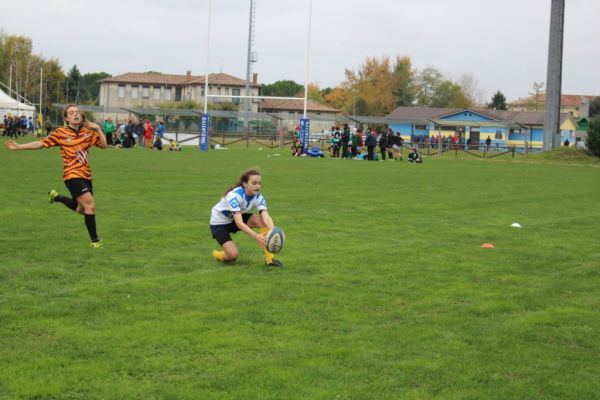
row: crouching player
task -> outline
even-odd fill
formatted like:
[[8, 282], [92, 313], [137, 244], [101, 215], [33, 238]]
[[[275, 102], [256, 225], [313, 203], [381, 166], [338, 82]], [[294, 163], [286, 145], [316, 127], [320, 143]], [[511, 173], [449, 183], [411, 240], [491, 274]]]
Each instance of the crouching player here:
[[[266, 202], [260, 190], [261, 186], [261, 173], [256, 170], [247, 170], [242, 174], [237, 182], [224, 193], [224, 197], [213, 207], [210, 222], [212, 236], [221, 246], [222, 250], [214, 250], [211, 255], [217, 260], [223, 262], [231, 262], [236, 260], [239, 256], [238, 248], [231, 238], [231, 234], [241, 230], [264, 249], [265, 265], [273, 267], [284, 267], [281, 262], [273, 258], [273, 254], [267, 251], [265, 236], [268, 231], [274, 227], [274, 223], [267, 210]], [[250, 213], [254, 209], [258, 210], [258, 214]], [[252, 229], [258, 229], [258, 233]]]

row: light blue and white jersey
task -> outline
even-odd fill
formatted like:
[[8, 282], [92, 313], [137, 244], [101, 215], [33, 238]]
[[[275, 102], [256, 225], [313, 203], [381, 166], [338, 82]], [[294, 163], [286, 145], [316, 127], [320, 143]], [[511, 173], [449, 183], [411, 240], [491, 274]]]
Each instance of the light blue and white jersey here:
[[267, 210], [267, 204], [261, 192], [254, 196], [247, 196], [243, 187], [237, 187], [232, 190], [213, 207], [210, 220], [210, 225], [224, 225], [233, 222], [233, 213], [237, 212], [242, 213], [247, 213], [256, 208], [259, 212], [263, 210]]

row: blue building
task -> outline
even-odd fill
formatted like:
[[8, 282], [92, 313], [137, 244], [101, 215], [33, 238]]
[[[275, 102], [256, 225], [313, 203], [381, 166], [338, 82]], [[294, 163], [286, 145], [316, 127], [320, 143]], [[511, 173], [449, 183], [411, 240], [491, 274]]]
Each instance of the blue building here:
[[[390, 120], [389, 127], [400, 134], [405, 141], [426, 141], [432, 136], [446, 138], [455, 136], [460, 144], [476, 145], [485, 143], [486, 139], [490, 138], [493, 146], [515, 146], [522, 149], [527, 143], [529, 147], [542, 147], [544, 135], [544, 112], [507, 111], [501, 110], [477, 109], [423, 108], [411, 107], [399, 107], [386, 117]], [[560, 128], [563, 137], [571, 137], [577, 128], [576, 122], [569, 113], [561, 113]]]

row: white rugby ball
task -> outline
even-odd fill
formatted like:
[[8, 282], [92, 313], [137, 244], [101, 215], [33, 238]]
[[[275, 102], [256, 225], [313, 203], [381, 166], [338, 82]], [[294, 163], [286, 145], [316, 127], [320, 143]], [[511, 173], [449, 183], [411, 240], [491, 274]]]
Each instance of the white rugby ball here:
[[282, 248], [285, 241], [285, 235], [283, 231], [279, 227], [275, 227], [268, 231], [266, 237], [266, 249], [271, 253], [276, 253], [280, 252]]

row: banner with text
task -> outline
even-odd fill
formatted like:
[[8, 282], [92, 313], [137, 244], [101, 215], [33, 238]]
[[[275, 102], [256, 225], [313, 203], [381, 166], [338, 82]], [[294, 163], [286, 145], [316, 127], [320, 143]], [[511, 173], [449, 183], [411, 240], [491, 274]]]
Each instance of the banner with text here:
[[310, 120], [307, 118], [304, 118], [300, 119], [300, 139], [302, 146], [302, 150], [303, 154], [307, 154], [308, 153], [308, 149], [310, 136]]
[[204, 152], [208, 151], [209, 143], [210, 116], [206, 113], [201, 114], [200, 131], [200, 136], [199, 145], [200, 151]]

